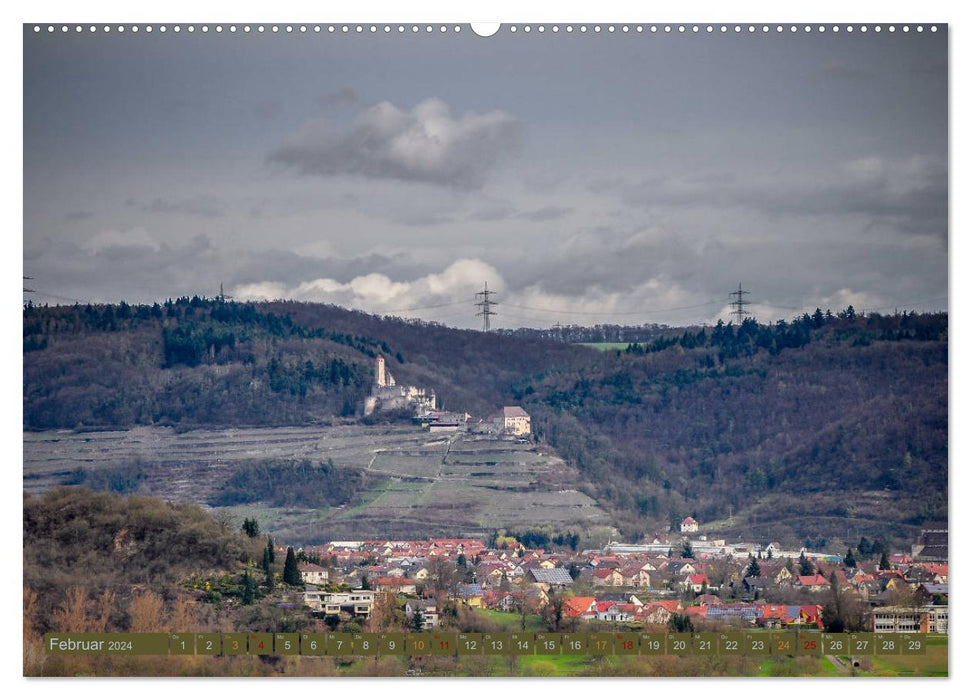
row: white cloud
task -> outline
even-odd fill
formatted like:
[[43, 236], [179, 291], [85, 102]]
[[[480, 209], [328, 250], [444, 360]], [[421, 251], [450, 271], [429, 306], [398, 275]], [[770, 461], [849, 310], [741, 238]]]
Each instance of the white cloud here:
[[481, 187], [487, 174], [501, 158], [515, 149], [520, 137], [519, 120], [499, 110], [480, 114], [470, 112], [454, 119], [448, 105], [438, 98], [423, 100], [409, 111], [385, 101], [361, 110], [346, 129], [339, 128], [325, 118], [313, 120], [288, 137], [280, 148], [270, 154], [270, 160], [290, 165], [303, 174], [326, 176], [348, 174], [374, 178], [447, 185], [465, 189]]
[[291, 286], [277, 282], [267, 281], [237, 286], [232, 293], [237, 299], [254, 301], [284, 299], [337, 304], [374, 313], [389, 313], [459, 301], [466, 297], [471, 305], [475, 293], [486, 282], [497, 291], [502, 291], [506, 285], [497, 270], [487, 263], [472, 259], [460, 259], [438, 273], [433, 273], [408, 281], [396, 281], [384, 274], [372, 273], [358, 276], [345, 283], [329, 278], [319, 278]]

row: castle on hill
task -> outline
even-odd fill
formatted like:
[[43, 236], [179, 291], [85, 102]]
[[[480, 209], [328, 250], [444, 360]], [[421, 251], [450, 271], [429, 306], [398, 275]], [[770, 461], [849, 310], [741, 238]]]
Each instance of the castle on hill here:
[[393, 375], [387, 367], [383, 356], [378, 356], [375, 363], [374, 380], [370, 396], [365, 399], [364, 408], [364, 416], [371, 415], [376, 409], [391, 410], [402, 408], [412, 408], [417, 412], [424, 412], [436, 410], [436, 397], [434, 391], [427, 391], [423, 388], [411, 386], [398, 385]]

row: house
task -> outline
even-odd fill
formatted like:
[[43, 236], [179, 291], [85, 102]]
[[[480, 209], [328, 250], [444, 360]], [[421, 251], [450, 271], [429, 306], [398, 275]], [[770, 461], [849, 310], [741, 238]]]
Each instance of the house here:
[[624, 577], [616, 569], [603, 568], [601, 569], [595, 569], [593, 573], [593, 584], [596, 586], [624, 586]]
[[427, 630], [437, 628], [440, 624], [440, 619], [437, 602], [433, 599], [421, 599], [406, 602], [405, 607], [406, 618], [410, 621], [414, 618], [419, 610], [422, 618], [422, 629]]
[[531, 435], [531, 422], [529, 414], [519, 406], [505, 406], [497, 413], [490, 417], [496, 428], [499, 432], [510, 435], [521, 436]]
[[635, 562], [622, 569], [620, 572], [624, 580], [623, 585], [630, 587], [650, 588], [651, 579], [649, 571]]
[[689, 590], [695, 593], [701, 593], [701, 591], [711, 584], [705, 574], [689, 574], [678, 586], [683, 590]]
[[620, 603], [605, 601], [603, 602], [598, 602], [596, 618], [598, 620], [618, 622], [627, 622], [634, 621], [639, 610], [639, 607], [629, 603]]
[[699, 523], [693, 517], [689, 516], [682, 521], [680, 525], [680, 531], [683, 533], [697, 532], [699, 527]]
[[587, 619], [591, 619], [596, 617], [597, 609], [597, 602], [595, 597], [576, 596], [563, 600], [563, 613], [565, 617], [577, 617]]
[[775, 628], [786, 627], [796, 623], [799, 619], [800, 613], [800, 606], [778, 605], [762, 605], [760, 611], [757, 621], [759, 625], [768, 628]]
[[477, 584], [462, 584], [458, 590], [458, 596], [469, 608], [481, 608], [483, 605], [482, 601], [483, 591], [481, 585]]
[[873, 632], [902, 633], [906, 632], [927, 634], [932, 633], [946, 634], [948, 629], [948, 605], [930, 605], [917, 608], [896, 606], [888, 607], [878, 607], [873, 609]]
[[672, 577], [681, 576], [698, 573], [698, 571], [690, 561], [682, 560], [680, 561], [672, 561], [668, 563], [665, 571]]
[[824, 626], [821, 617], [823, 605], [803, 605], [799, 606], [799, 622], [803, 624], [815, 626], [821, 630]]
[[526, 579], [527, 582], [532, 583], [543, 584], [553, 588], [564, 588], [573, 584], [573, 580], [570, 575], [567, 569], [561, 568], [533, 568], [527, 570]]
[[802, 588], [814, 592], [825, 591], [830, 585], [829, 581], [823, 576], [817, 573], [810, 576], [798, 576], [798, 581], [797, 585]]
[[655, 625], [667, 625], [670, 619], [675, 613], [666, 607], [656, 603], [651, 603], [646, 605], [642, 613], [642, 617], [645, 622]]
[[338, 615], [343, 618], [360, 617], [368, 620], [377, 595], [376, 591], [356, 589], [348, 592], [305, 591], [303, 597], [304, 605], [310, 607], [312, 611], [326, 615]]
[[316, 585], [322, 585], [328, 582], [329, 576], [327, 568], [311, 563], [300, 563], [298, 568], [302, 581], [307, 584]]
[[375, 590], [385, 592], [408, 595], [415, 595], [417, 592], [417, 583], [411, 579], [400, 577], [387, 576], [375, 578], [372, 582]]

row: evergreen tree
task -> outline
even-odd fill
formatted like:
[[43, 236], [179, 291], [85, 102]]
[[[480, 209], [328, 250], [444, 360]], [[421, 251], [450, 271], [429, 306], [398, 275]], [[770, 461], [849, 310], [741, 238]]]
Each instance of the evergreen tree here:
[[419, 603], [414, 612], [410, 620], [410, 629], [416, 632], [420, 632], [423, 631], [425, 622], [423, 614]]
[[244, 574], [243, 582], [242, 605], [251, 605], [255, 599], [257, 590], [256, 585], [248, 569], [247, 569]]
[[879, 565], [880, 570], [888, 570], [892, 568], [888, 557], [886, 551], [881, 553], [881, 557]]
[[674, 614], [669, 620], [669, 631], [673, 633], [694, 633], [694, 625], [688, 614]]
[[694, 554], [691, 545], [690, 541], [686, 540], [683, 545], [681, 556], [684, 559], [694, 559]]
[[815, 570], [813, 565], [806, 557], [804, 552], [800, 554], [799, 563], [799, 576], [811, 576]]
[[254, 518], [247, 518], [243, 520], [242, 530], [248, 537], [253, 538], [257, 537], [259, 534], [259, 526], [257, 520]]
[[264, 572], [270, 572], [271, 565], [270, 564], [271, 560], [270, 555], [268, 548], [264, 548], [263, 552], [263, 556], [261, 568], [262, 568]]
[[271, 569], [267, 568], [265, 574], [264, 584], [266, 588], [268, 593], [270, 593], [274, 590], [275, 586], [275, 579], [274, 574]]
[[761, 570], [757, 560], [751, 557], [749, 565], [746, 570], [745, 575], [746, 578], [750, 577], [757, 578], [761, 576]]
[[295, 554], [292, 547], [288, 547], [283, 572], [283, 579], [284, 583], [294, 586], [298, 586], [302, 585], [302, 581], [298, 567]]
[[846, 567], [855, 568], [857, 564], [856, 560], [853, 554], [852, 549], [848, 549], [846, 554], [844, 558], [844, 564]]
[[361, 590], [370, 590], [370, 583], [368, 578], [366, 574], [362, 574], [361, 583]]
[[271, 564], [275, 562], [275, 550], [272, 538], [273, 537], [267, 536], [267, 549], [269, 553], [269, 560]]

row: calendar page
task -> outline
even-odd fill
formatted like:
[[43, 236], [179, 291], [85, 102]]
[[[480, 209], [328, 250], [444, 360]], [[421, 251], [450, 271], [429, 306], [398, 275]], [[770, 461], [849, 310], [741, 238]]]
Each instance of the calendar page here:
[[23, 675], [30, 677], [855, 677], [948, 675], [949, 26], [946, 22], [252, 22], [98, 22], [23, 23], [23, 475]]

